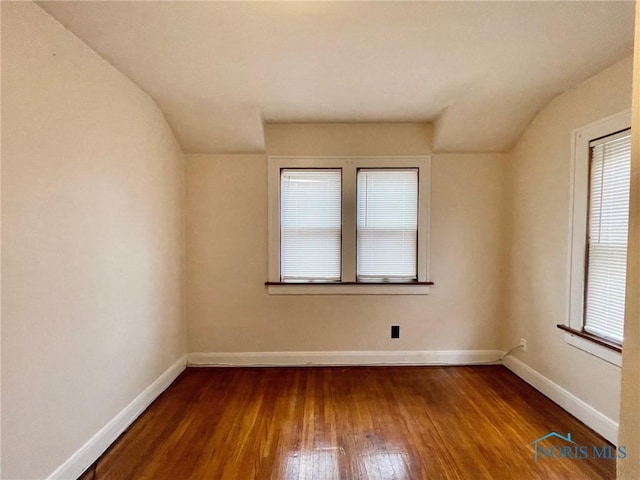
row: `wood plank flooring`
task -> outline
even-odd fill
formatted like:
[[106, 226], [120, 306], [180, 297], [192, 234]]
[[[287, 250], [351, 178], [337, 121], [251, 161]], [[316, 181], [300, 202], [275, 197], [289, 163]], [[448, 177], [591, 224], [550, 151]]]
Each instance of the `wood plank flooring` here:
[[[532, 441], [552, 431], [571, 436], [578, 445], [603, 447], [610, 444], [502, 366], [462, 367], [188, 368], [81, 478], [87, 480], [151, 479], [156, 480], [225, 479], [251, 480], [256, 479], [299, 480], [483, 479], [516, 480], [541, 479], [615, 479], [615, 459], [534, 458]], [[554, 437], [541, 443], [549, 449], [566, 445]]]

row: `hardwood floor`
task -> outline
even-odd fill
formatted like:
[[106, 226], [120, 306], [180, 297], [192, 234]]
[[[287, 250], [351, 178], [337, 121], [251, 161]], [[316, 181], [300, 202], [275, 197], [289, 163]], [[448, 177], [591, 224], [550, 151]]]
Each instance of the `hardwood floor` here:
[[[238, 479], [327, 480], [350, 479], [496, 479], [513, 480], [540, 479], [615, 479], [615, 459], [546, 458], [542, 454], [535, 462], [532, 441], [554, 431], [591, 450], [595, 444], [599, 449], [609, 443], [501, 366], [468, 367], [202, 368], [188, 368], [81, 478], [87, 480], [143, 479], [166, 480], [206, 479], [211, 480]], [[552, 437], [540, 443], [550, 452], [558, 454], [567, 443]]]

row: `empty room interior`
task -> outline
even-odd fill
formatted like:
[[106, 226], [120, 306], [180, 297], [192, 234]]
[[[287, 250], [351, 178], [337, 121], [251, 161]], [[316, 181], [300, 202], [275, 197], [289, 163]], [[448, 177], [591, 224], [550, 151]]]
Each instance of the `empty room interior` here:
[[640, 479], [640, 48], [640, 17], [634, 1], [377, 2], [1, 1], [1, 479], [166, 480]]

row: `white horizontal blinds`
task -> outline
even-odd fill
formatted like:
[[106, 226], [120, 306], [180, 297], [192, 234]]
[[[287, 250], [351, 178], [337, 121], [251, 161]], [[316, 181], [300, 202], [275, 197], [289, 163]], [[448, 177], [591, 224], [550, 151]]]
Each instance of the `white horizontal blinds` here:
[[417, 238], [418, 216], [418, 169], [388, 169], [384, 170], [360, 169], [357, 174], [357, 281], [411, 281], [417, 279]]
[[312, 170], [284, 169], [281, 172], [281, 282], [306, 282], [310, 281], [331, 282], [341, 281], [341, 169], [316, 169]]
[[588, 249], [584, 328], [588, 332], [608, 339], [622, 344], [625, 306], [625, 292], [629, 207], [631, 138], [629, 130], [591, 143], [591, 156]]

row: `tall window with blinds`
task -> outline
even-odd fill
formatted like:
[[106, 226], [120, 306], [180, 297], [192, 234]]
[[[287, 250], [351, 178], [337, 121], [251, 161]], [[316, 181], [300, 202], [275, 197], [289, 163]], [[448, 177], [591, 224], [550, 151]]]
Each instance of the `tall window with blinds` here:
[[418, 209], [418, 169], [359, 169], [357, 173], [357, 281], [370, 281], [409, 282], [417, 280]]
[[280, 222], [281, 232], [281, 282], [339, 282], [341, 278], [341, 204], [342, 182], [340, 169], [282, 169], [281, 174]]
[[588, 226], [584, 323], [584, 331], [622, 345], [625, 305], [625, 296], [630, 180], [631, 137], [629, 130], [590, 142], [591, 159], [589, 185]]

